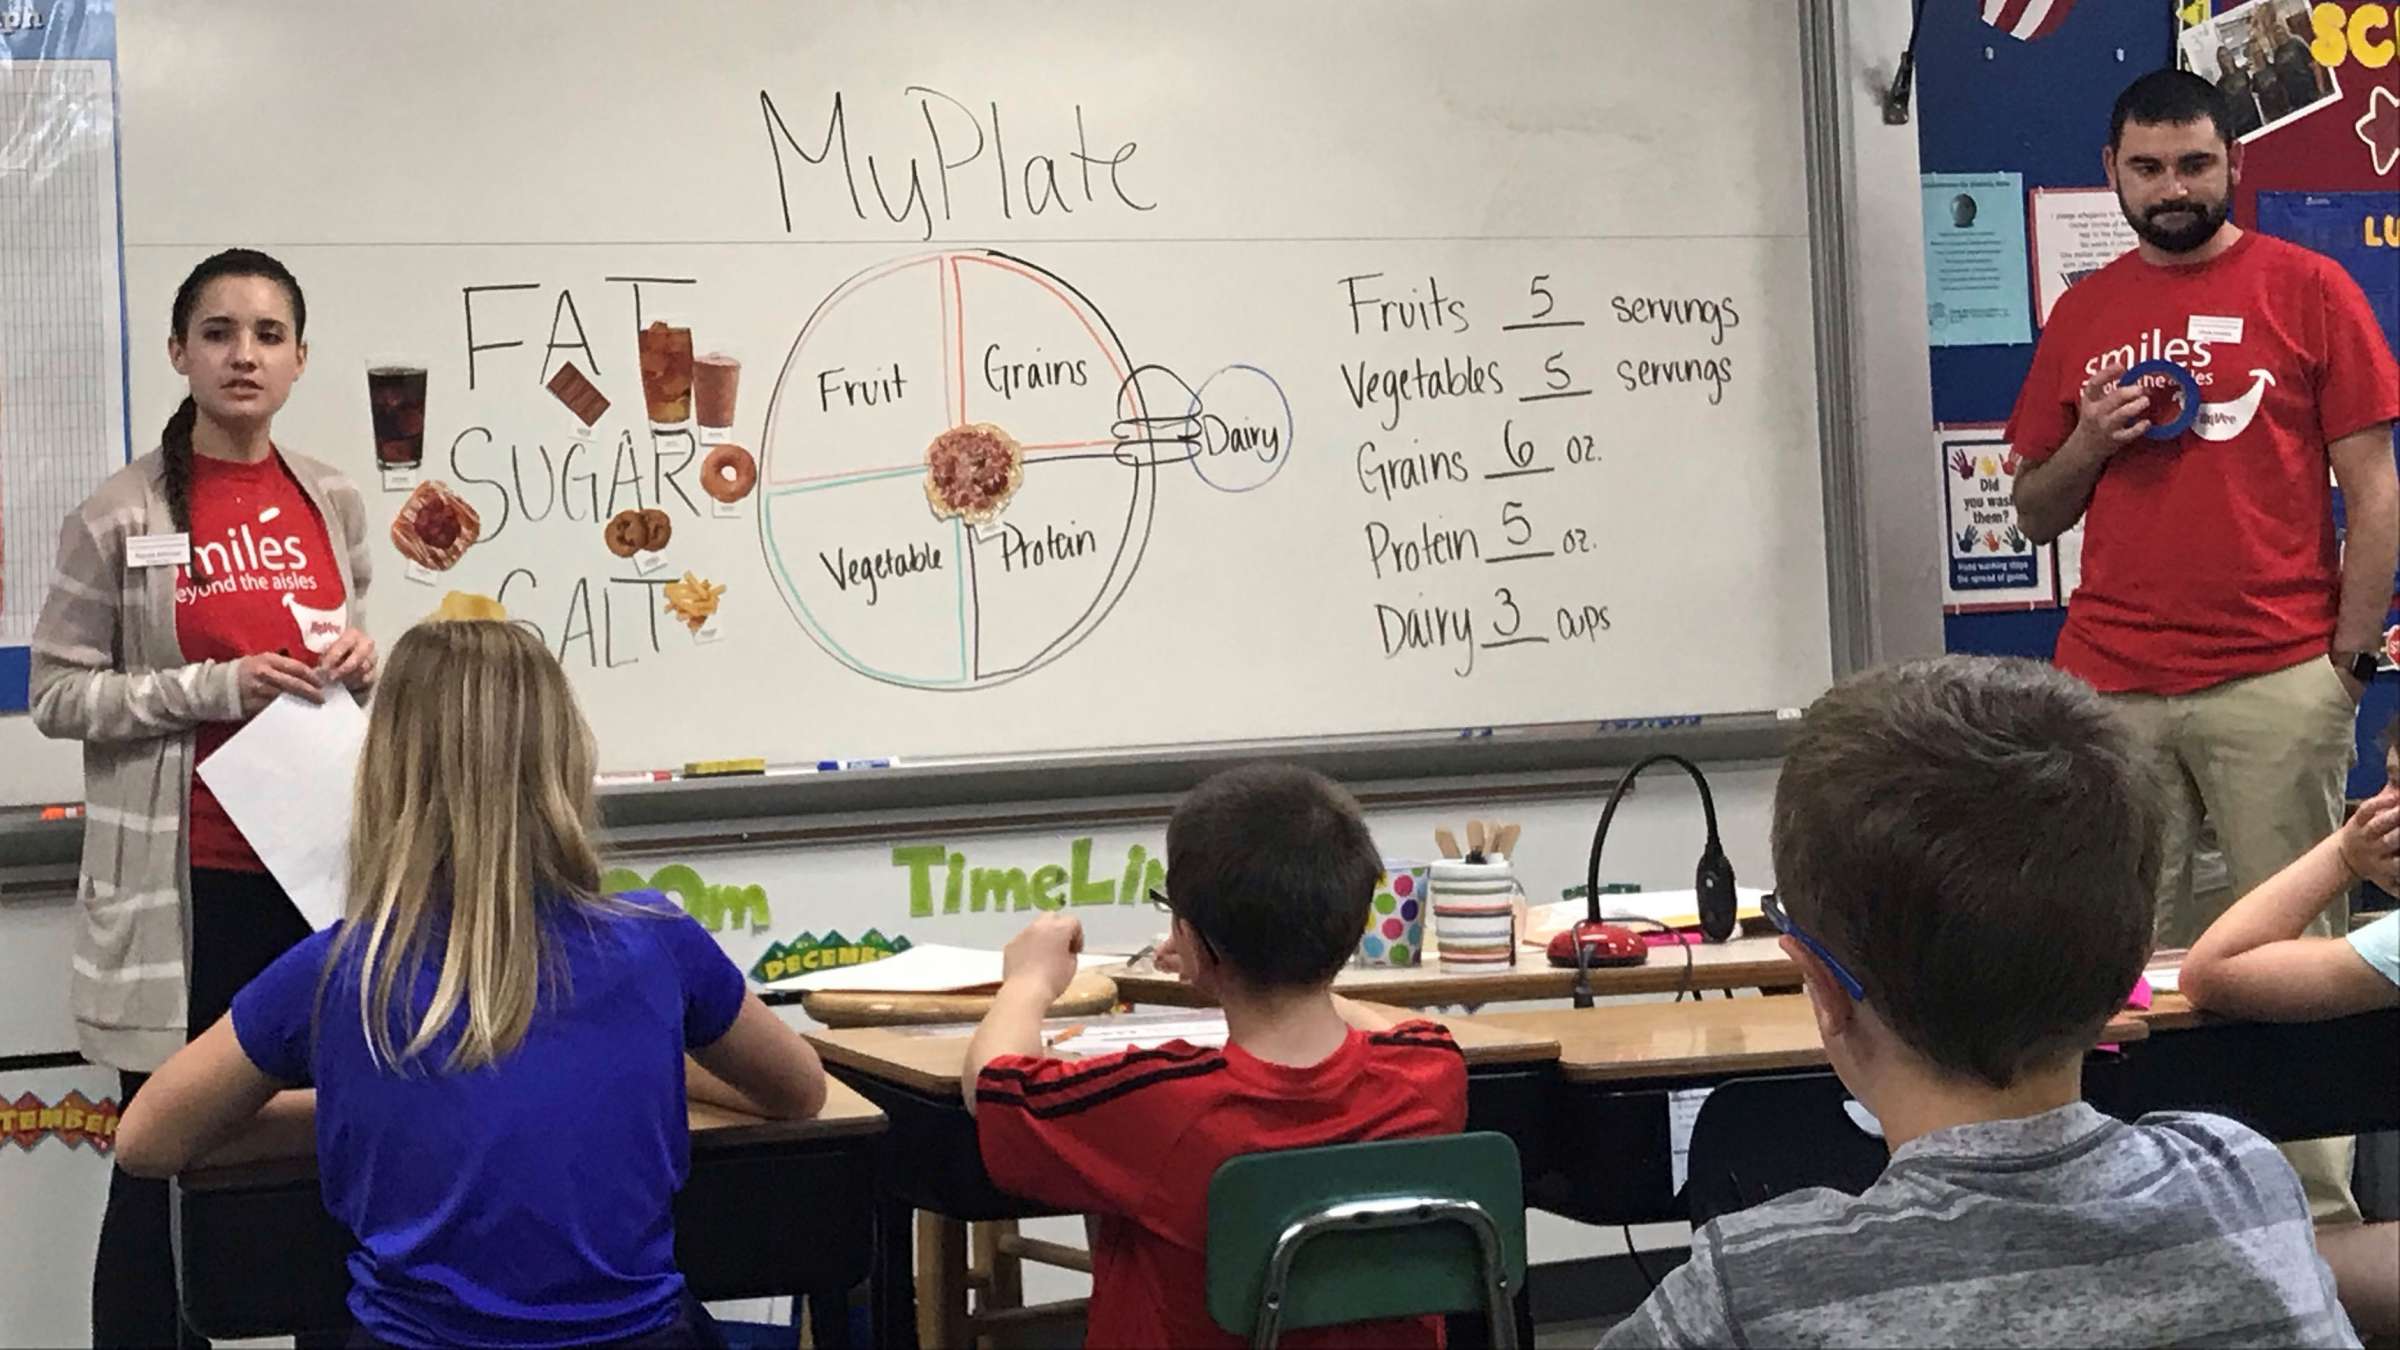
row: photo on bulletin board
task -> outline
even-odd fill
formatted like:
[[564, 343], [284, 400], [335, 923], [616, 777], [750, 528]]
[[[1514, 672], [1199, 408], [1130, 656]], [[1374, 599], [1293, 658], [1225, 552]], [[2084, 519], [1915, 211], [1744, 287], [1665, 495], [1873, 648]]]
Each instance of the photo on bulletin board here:
[[2021, 463], [2011, 449], [1999, 424], [1945, 424], [1937, 429], [1936, 442], [1945, 485], [1942, 522], [1945, 537], [1944, 610], [1949, 614], [2054, 608], [2058, 603], [2052, 548], [2034, 543], [2019, 525], [2012, 488]]
[[2309, 0], [2248, 0], [2184, 29], [2179, 40], [2180, 64], [2214, 84], [2231, 106], [2235, 139], [2248, 141], [2340, 101], [2341, 91], [2337, 72], [2317, 60], [2311, 48], [2311, 5]]

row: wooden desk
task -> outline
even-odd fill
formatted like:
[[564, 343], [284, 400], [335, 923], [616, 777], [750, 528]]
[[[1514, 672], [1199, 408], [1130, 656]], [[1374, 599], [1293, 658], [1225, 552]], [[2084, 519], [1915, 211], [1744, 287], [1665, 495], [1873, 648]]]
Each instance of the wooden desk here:
[[[994, 993], [898, 993], [863, 991], [815, 991], [800, 995], [803, 1012], [827, 1027], [938, 1025], [979, 1020], [994, 1002]], [[1120, 1000], [1115, 984], [1097, 970], [1080, 971], [1048, 1009], [1051, 1017], [1094, 1016], [1108, 1012]]]
[[[1501, 1002], [1570, 998], [1577, 972], [1548, 965], [1542, 954], [1527, 952], [1516, 968], [1496, 971], [1445, 973], [1432, 958], [1420, 967], [1347, 967], [1336, 977], [1335, 991], [1350, 997], [1403, 1007], [1462, 1005], [1472, 1007]], [[1692, 967], [1687, 981], [1683, 957], [1674, 947], [1653, 947], [1649, 961], [1641, 966], [1593, 969], [1589, 976], [1595, 997], [1674, 992], [1679, 989], [1708, 990], [1798, 987], [1799, 973], [1771, 935], [1692, 945]], [[1207, 1001], [1173, 975], [1157, 971], [1145, 963], [1104, 967], [1125, 1003], [1188, 1007], [1206, 1006]]]
[[[677, 1265], [703, 1300], [808, 1293], [837, 1297], [869, 1276], [875, 1243], [874, 1165], [887, 1120], [869, 1100], [836, 1081], [821, 1116], [807, 1121], [770, 1121], [697, 1103], [690, 1105], [691, 1169], [675, 1204]], [[188, 1320], [209, 1338], [243, 1338], [343, 1330], [348, 1323], [346, 1256], [355, 1246], [350, 1233], [323, 1208], [312, 1154], [195, 1171], [176, 1179], [174, 1194], [183, 1303]], [[847, 1328], [847, 1315], [824, 1320]]]
[[[863, 1027], [814, 1031], [807, 1035], [829, 1067], [930, 1096], [963, 1101], [962, 1079], [971, 1025], [961, 1024], [946, 1027], [924, 1028]], [[1432, 1017], [1450, 1030], [1471, 1070], [1481, 1066], [1546, 1065], [1558, 1056], [1559, 1043], [1541, 1032], [1493, 1025], [1481, 1018]], [[1180, 1022], [1188, 1020], [1188, 1015], [1151, 1013], [1088, 1019], [1053, 1018], [1045, 1026], [1059, 1030], [1079, 1021], [1088, 1026]], [[1395, 1016], [1419, 1016], [1405, 1008], [1385, 1008]]]
[[[1491, 1028], [1557, 1041], [1559, 1077], [1568, 1084], [1672, 1079], [1682, 1086], [1700, 1086], [1711, 1080], [1827, 1065], [1827, 1060], [1807, 999], [1790, 996], [1483, 1014], [1475, 1020]], [[2123, 1044], [2146, 1039], [2150, 1027], [2130, 1013], [2109, 1023], [2101, 1042]]]

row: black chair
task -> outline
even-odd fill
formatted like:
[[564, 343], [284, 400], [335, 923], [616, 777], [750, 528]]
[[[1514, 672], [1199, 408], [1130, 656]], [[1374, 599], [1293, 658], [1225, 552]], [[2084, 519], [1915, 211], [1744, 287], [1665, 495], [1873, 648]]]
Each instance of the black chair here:
[[1701, 1107], [1690, 1139], [1688, 1177], [1682, 1198], [1695, 1228], [1723, 1214], [1739, 1211], [1798, 1190], [1821, 1186], [1856, 1195], [1872, 1184], [1889, 1160], [1883, 1139], [1860, 1128], [1843, 1108], [1848, 1095], [1834, 1074], [1818, 1073], [1733, 1080], [1716, 1087]]

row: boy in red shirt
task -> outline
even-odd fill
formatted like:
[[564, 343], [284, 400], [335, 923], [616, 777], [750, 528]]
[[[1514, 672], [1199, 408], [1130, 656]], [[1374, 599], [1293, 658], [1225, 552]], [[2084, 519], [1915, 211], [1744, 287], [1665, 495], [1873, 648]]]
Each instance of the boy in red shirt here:
[[[1218, 1166], [1237, 1154], [1460, 1131], [1465, 1123], [1465, 1063], [1447, 1030], [1426, 1020], [1391, 1023], [1332, 995], [1331, 982], [1356, 949], [1382, 864], [1353, 798], [1319, 774], [1264, 765], [1220, 774], [1186, 794], [1167, 828], [1168, 892], [1174, 932], [1160, 959], [1224, 1007], [1230, 1042], [1221, 1050], [1180, 1042], [1083, 1060], [1048, 1057], [1040, 1037], [1043, 1013], [1075, 975], [1081, 924], [1063, 913], [1040, 916], [1006, 948], [1003, 986], [968, 1049], [966, 1087], [986, 1167], [996, 1184], [1039, 1203], [1092, 1216], [1094, 1270], [1086, 1343], [1100, 1347], [1240, 1345], [1205, 1310], [1207, 1187]], [[1439, 1317], [1291, 1332], [1286, 1345], [1440, 1346]]]

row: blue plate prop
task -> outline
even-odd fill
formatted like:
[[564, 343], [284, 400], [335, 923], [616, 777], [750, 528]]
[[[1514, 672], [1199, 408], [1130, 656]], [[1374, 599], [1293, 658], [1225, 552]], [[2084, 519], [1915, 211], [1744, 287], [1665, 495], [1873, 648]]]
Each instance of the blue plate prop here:
[[2151, 440], [2171, 440], [2181, 436], [2193, 425], [2199, 415], [2201, 399], [2198, 383], [2189, 371], [2172, 360], [2154, 359], [2132, 366], [2119, 380], [2120, 385], [2130, 387], [2144, 383], [2150, 376], [2164, 376], [2180, 389], [2180, 414], [2170, 422], [2154, 423], [2145, 434]]

